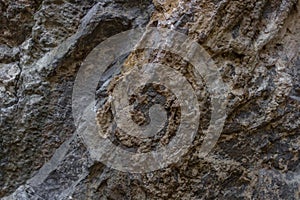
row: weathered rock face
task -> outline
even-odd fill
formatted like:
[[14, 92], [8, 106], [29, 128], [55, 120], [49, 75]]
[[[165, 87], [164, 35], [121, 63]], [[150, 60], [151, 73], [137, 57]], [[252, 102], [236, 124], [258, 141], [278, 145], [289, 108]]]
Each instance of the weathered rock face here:
[[[27, 1], [2, 1], [0, 3], [1, 14], [0, 19], [0, 131], [1, 135], [0, 156], [0, 196], [4, 199], [300, 199], [300, 134], [299, 130], [300, 122], [300, 3], [296, 0], [269, 1], [265, 0], [214, 1], [156, 0], [152, 1], [118, 0], [91, 1], [61, 0]], [[210, 117], [209, 95], [202, 80], [203, 88], [199, 86], [201, 115], [199, 136], [195, 140], [189, 151], [179, 162], [160, 170], [142, 174], [136, 174], [120, 172], [93, 160], [75, 129], [71, 110], [72, 90], [78, 68], [90, 51], [99, 43], [116, 34], [133, 28], [147, 26], [173, 29], [186, 34], [204, 47], [213, 59], [229, 89], [226, 123], [218, 143], [206, 158], [198, 158], [201, 139]], [[183, 73], [190, 65], [170, 54], [153, 51], [147, 62], [155, 60], [173, 66]], [[138, 63], [147, 63], [142, 52], [137, 51], [122, 59], [126, 67]], [[147, 118], [136, 111], [134, 120], [138, 123], [147, 122]], [[131, 148], [137, 144], [123, 135], [121, 141]], [[111, 115], [100, 111], [99, 121], [105, 123]], [[171, 116], [180, 115], [178, 108], [169, 111]], [[110, 72], [106, 79], [113, 83]], [[177, 126], [176, 119], [173, 125], [175, 130]]]
[[[112, 1], [99, 2], [93, 1], [43, 1], [40, 5], [38, 10], [28, 17], [31, 21], [25, 26], [31, 26], [31, 33], [24, 38], [15, 37], [18, 41], [8, 40], [6, 36], [0, 38], [4, 41], [1, 45], [1, 154], [1, 189], [0, 196], [6, 196], [19, 186], [25, 183], [34, 173], [38, 169], [51, 158], [55, 150], [72, 135], [75, 130], [71, 110], [72, 86], [79, 66], [81, 62], [92, 48], [108, 37], [120, 32], [139, 26], [145, 26], [153, 7], [150, 2], [137, 3], [133, 1], [116, 2]], [[5, 14], [12, 16], [16, 15], [19, 7], [25, 7], [23, 0], [11, 3], [7, 9], [3, 8]], [[19, 34], [23, 37], [22, 30], [18, 29], [15, 34]], [[10, 21], [2, 25], [9, 27]], [[11, 19], [4, 14], [4, 19]], [[36, 4], [31, 3], [32, 10]], [[13, 32], [16, 29], [9, 29]]]

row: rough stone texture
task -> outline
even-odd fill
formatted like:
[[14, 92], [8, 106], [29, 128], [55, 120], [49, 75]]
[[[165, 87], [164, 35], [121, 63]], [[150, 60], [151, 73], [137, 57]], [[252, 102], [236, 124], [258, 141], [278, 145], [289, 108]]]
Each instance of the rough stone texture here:
[[[5, 196], [12, 192], [34, 174], [34, 172], [50, 159], [57, 148], [72, 135], [75, 130], [71, 110], [72, 86], [80, 63], [91, 49], [108, 37], [131, 28], [145, 25], [153, 7], [150, 2], [137, 3], [133, 1], [107, 1], [103, 2], [89, 1], [82, 2], [78, 1], [43, 1], [37, 11], [30, 17], [34, 22], [29, 36], [23, 39], [19, 45], [15, 42], [1, 44], [1, 82], [1, 114], [0, 118], [1, 126], [1, 150], [0, 158], [1, 168], [0, 181], [1, 189], [0, 196]], [[12, 6], [22, 6], [23, 1], [17, 1]], [[49, 191], [41, 189], [46, 195]], [[6, 40], [6, 36], [0, 39]]]
[[[128, 0], [80, 1], [73, 0], [15, 1], [1, 0], [0, 5], [1, 10], [0, 23], [0, 134], [0, 196], [4, 199], [174, 199], [300, 199], [300, 134], [299, 130], [300, 122], [300, 3], [296, 0], [278, 0], [274, 1], [262, 0], [206, 0], [202, 1], [166, 0], [142, 1]], [[189, 152], [181, 161], [161, 170], [145, 174], [133, 174], [116, 171], [92, 160], [74, 127], [71, 110], [71, 102], [72, 88], [77, 70], [86, 56], [98, 43], [115, 34], [129, 29], [147, 26], [172, 28], [188, 35], [204, 47], [210, 54], [219, 68], [223, 79], [230, 87], [228, 115], [224, 129], [218, 143], [208, 157], [200, 160], [198, 153], [201, 140], [197, 137]], [[167, 58], [172, 55], [153, 52], [154, 57], [162, 56], [159, 61], [183, 68], [187, 65]], [[139, 52], [135, 52], [127, 58], [126, 63], [144, 62]], [[201, 127], [206, 128], [210, 109], [204, 109]], [[202, 94], [206, 98], [205, 88], [201, 88]], [[207, 105], [204, 97], [203, 106]]]

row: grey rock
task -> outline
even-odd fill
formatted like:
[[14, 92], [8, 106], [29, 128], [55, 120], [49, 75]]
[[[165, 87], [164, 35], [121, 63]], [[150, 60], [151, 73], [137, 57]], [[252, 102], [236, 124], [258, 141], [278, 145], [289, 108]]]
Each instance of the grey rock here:
[[[300, 2], [296, 0], [268, 1], [264, 0], [215, 1], [157, 0], [149, 1], [123, 0], [79, 1], [75, 0], [11, 1], [0, 0], [0, 177], [0, 196], [3, 200], [80, 199], [300, 199], [300, 193], [300, 117]], [[224, 82], [229, 85], [230, 93], [228, 97], [227, 118], [221, 137], [211, 153], [204, 159], [198, 157], [203, 131], [209, 122], [210, 109], [208, 94], [205, 90], [205, 84], [199, 80], [200, 109], [203, 114], [200, 123], [201, 130], [189, 152], [179, 162], [160, 170], [143, 174], [125, 173], [113, 169], [92, 159], [84, 142], [79, 135], [81, 130], [76, 130], [72, 115], [72, 89], [78, 69], [90, 51], [104, 40], [122, 31], [145, 26], [170, 28], [186, 34], [204, 47], [209, 53], [218, 67]], [[116, 62], [99, 82], [108, 84], [98, 89], [99, 95], [104, 95], [109, 82], [113, 81], [112, 77], [121, 73], [120, 66]], [[180, 69], [185, 63], [179, 58], [169, 58], [165, 53], [160, 60]], [[127, 55], [119, 61], [138, 62], [139, 52], [134, 52], [131, 57]]]

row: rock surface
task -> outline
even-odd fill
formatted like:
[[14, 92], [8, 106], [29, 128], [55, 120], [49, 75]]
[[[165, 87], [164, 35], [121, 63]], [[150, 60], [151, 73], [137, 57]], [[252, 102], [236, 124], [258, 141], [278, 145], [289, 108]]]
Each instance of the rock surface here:
[[[8, 1], [0, 0], [0, 110], [0, 197], [7, 199], [27, 200], [36, 199], [222, 199], [300, 199], [300, 57], [300, 2], [296, 0], [239, 0], [235, 1], [221, 0], [174, 0], [98, 0], [85, 1], [69, 0], [45, 0], [41, 1], [27, 0]], [[199, 80], [200, 107], [203, 115], [200, 121], [200, 131], [188, 153], [179, 162], [157, 171], [141, 174], [120, 172], [93, 160], [81, 138], [75, 130], [72, 114], [72, 90], [76, 75], [81, 64], [91, 50], [102, 41], [118, 33], [134, 28], [147, 26], [173, 29], [187, 35], [204, 47], [213, 59], [229, 89], [226, 123], [217, 144], [206, 158], [198, 158], [202, 132], [206, 128], [210, 114], [208, 102], [209, 98], [203, 82]], [[188, 64], [168, 53], [160, 54], [154, 51], [152, 56], [162, 62], [184, 71]], [[145, 63], [142, 52], [134, 52], [122, 60], [129, 66], [133, 63]], [[148, 119], [143, 114], [135, 113], [136, 123], [145, 123]], [[123, 136], [120, 141], [131, 147], [138, 143]], [[169, 113], [181, 114], [176, 107]], [[106, 115], [99, 115], [101, 120], [111, 117]], [[176, 119], [172, 126], [176, 128]]]

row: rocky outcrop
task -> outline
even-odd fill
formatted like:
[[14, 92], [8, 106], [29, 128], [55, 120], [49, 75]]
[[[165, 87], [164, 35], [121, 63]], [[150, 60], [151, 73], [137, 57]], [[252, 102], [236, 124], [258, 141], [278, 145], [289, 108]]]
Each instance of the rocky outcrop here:
[[[265, 0], [240, 0], [236, 1], [194, 0], [156, 0], [150, 1], [120, 0], [90, 1], [62, 0], [47, 0], [39, 1], [23, 0], [10, 2], [2, 0], [0, 6], [2, 14], [0, 18], [0, 131], [1, 135], [0, 156], [0, 196], [4, 199], [180, 199], [300, 199], [300, 164], [299, 160], [300, 138], [299, 128], [300, 124], [300, 54], [300, 3], [296, 0], [271, 1]], [[80, 136], [80, 130], [76, 130], [72, 115], [72, 91], [76, 75], [81, 64], [92, 49], [106, 39], [118, 33], [138, 27], [149, 27], [168, 28], [186, 34], [205, 49], [214, 61], [222, 77], [223, 82], [227, 84], [229, 89], [226, 121], [218, 143], [206, 158], [198, 157], [203, 135], [208, 125], [211, 112], [210, 98], [205, 86], [205, 80], [194, 80], [189, 63], [169, 52], [153, 51], [146, 58], [142, 51], [136, 51], [119, 59], [126, 69], [122, 72], [121, 65], [115, 63], [100, 83], [97, 98], [108, 97], [111, 91], [104, 95], [100, 85], [109, 80], [112, 91], [115, 82], [133, 65], [157, 62], [169, 65], [187, 76], [199, 95], [199, 107], [201, 111], [200, 128], [192, 146], [180, 161], [160, 170], [141, 174], [120, 172], [92, 159], [84, 142]], [[132, 149], [140, 144], [142, 151], [153, 148], [148, 145], [116, 132], [110, 139], [123, 143], [125, 147]], [[156, 138], [158, 142], [167, 143], [178, 126], [178, 121], [173, 120], [167, 128], [167, 137], [163, 136]], [[105, 110], [98, 109], [98, 121], [105, 127], [112, 116]], [[168, 116], [180, 118], [180, 112], [171, 97], [167, 97], [172, 109], [168, 110]], [[150, 118], [136, 110], [133, 114], [135, 122], [143, 124]], [[169, 91], [156, 91], [156, 96], [163, 94], [171, 95]], [[158, 90], [156, 85], [150, 85], [145, 90]], [[112, 77], [118, 71], [117, 78]]]

